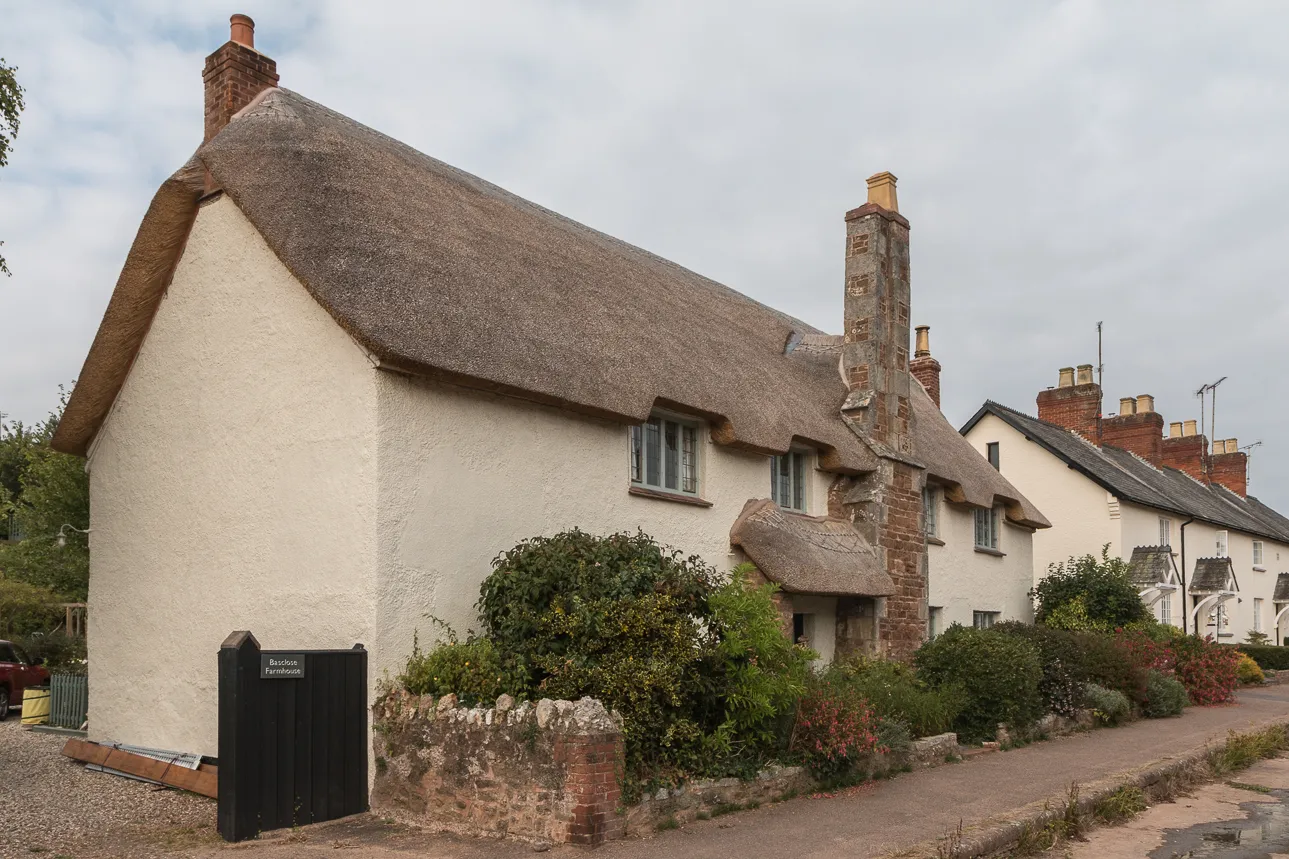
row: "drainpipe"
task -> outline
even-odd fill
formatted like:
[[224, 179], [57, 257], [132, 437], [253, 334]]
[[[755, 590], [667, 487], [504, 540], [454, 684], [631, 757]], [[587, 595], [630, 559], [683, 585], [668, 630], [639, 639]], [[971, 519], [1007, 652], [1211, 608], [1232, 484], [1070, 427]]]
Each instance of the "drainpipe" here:
[[1187, 594], [1186, 583], [1186, 556], [1185, 529], [1187, 525], [1192, 524], [1195, 520], [1193, 516], [1180, 526], [1181, 548], [1181, 571], [1182, 598], [1183, 630], [1184, 634], [1188, 633], [1187, 625], [1188, 627], [1187, 619], [1189, 612], [1189, 607], [1186, 601]]

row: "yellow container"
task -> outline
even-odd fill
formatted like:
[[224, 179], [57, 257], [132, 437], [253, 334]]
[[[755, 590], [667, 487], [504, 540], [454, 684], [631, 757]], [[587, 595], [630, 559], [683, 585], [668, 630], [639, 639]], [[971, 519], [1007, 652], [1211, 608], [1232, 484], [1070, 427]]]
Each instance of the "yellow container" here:
[[50, 688], [26, 688], [23, 695], [21, 723], [26, 726], [48, 724], [50, 715]]

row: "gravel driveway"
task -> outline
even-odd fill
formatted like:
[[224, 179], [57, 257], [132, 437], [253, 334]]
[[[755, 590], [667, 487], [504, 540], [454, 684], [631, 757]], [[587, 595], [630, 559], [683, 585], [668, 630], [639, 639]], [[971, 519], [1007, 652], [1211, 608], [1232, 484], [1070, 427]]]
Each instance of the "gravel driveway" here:
[[135, 859], [180, 855], [219, 843], [215, 827], [216, 804], [212, 800], [119, 777], [91, 772], [61, 755], [65, 737], [23, 730], [15, 710], [7, 721], [0, 723], [0, 856], [4, 859], [99, 859], [103, 857], [127, 857]]

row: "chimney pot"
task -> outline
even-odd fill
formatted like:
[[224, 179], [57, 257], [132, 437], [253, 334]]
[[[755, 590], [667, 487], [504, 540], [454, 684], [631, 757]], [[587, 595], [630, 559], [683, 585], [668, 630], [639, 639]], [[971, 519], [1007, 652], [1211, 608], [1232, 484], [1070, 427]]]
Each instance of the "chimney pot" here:
[[1197, 435], [1197, 421], [1193, 419], [1189, 420], [1186, 420], [1183, 425], [1183, 436], [1189, 437]]
[[1238, 439], [1234, 438], [1226, 439], [1225, 452], [1228, 453], [1235, 453], [1239, 451], [1238, 443]]
[[230, 16], [230, 40], [250, 48], [254, 48], [254, 22], [248, 15], [238, 13]]
[[1058, 388], [1074, 387], [1075, 369], [1071, 367], [1060, 368], [1059, 375]]
[[1153, 395], [1143, 394], [1136, 397], [1136, 408], [1138, 413], [1149, 413], [1154, 412], [1154, 399]]
[[1171, 422], [1169, 425], [1169, 438], [1179, 438], [1183, 436], [1183, 426], [1182, 422]]
[[929, 325], [916, 326], [915, 358], [926, 357], [930, 357], [929, 340]]
[[1120, 398], [1119, 415], [1122, 416], [1135, 414], [1137, 410], [1137, 403], [1132, 397]]
[[1086, 364], [1077, 366], [1077, 384], [1084, 385], [1093, 383], [1093, 377], [1092, 373], [1093, 367], [1089, 364]]
[[897, 178], [889, 172], [882, 172], [871, 176], [867, 179], [868, 193], [868, 202], [875, 204], [889, 211], [899, 213], [896, 189]]

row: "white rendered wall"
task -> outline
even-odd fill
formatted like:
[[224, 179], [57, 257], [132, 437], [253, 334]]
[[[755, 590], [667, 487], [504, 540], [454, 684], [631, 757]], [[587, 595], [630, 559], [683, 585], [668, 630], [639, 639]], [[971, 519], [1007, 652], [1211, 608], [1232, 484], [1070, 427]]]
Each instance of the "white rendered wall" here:
[[836, 597], [827, 597], [793, 594], [792, 599], [794, 613], [808, 614], [810, 618], [806, 631], [811, 648], [819, 654], [818, 666], [823, 666], [831, 663], [835, 654], [836, 617], [837, 603]]
[[180, 263], [119, 397], [90, 454], [92, 550], [88, 622], [91, 738], [216, 755], [217, 651], [232, 630], [250, 629], [264, 648], [331, 648], [373, 643], [375, 536], [376, 373], [360, 351], [284, 268], [230, 199], [223, 196], [201, 208]]
[[999, 442], [1000, 470], [1004, 477], [1032, 502], [1052, 524], [1051, 528], [1037, 531], [1033, 538], [1033, 581], [1037, 582], [1046, 574], [1050, 564], [1086, 554], [1099, 555], [1103, 545], [1110, 543], [1112, 554], [1119, 554], [1123, 541], [1119, 521], [1111, 519], [1110, 498], [1105, 490], [1072, 468], [992, 414], [983, 417], [965, 437], [984, 455], [988, 442]]
[[[398, 673], [418, 629], [423, 642], [435, 637], [428, 614], [446, 621], [460, 633], [478, 626], [474, 602], [495, 556], [528, 537], [551, 535], [576, 526], [595, 535], [642, 529], [657, 540], [726, 571], [739, 561], [730, 552], [728, 531], [747, 500], [770, 497], [769, 458], [713, 445], [705, 428], [700, 434], [700, 495], [713, 506], [705, 507], [629, 495], [629, 430], [625, 426], [519, 400], [382, 372], [378, 378], [379, 446], [378, 531], [377, 672]], [[812, 470], [807, 503], [810, 514], [825, 513], [831, 475]]]
[[939, 503], [939, 537], [945, 545], [928, 544], [929, 583], [928, 606], [941, 608], [941, 631], [954, 623], [972, 626], [974, 611], [1000, 612], [999, 620], [1018, 620], [1029, 622], [1033, 620], [1032, 603], [1028, 594], [1033, 585], [1033, 533], [1027, 528], [1006, 524], [1000, 528], [999, 545], [1002, 556], [976, 551], [974, 545], [974, 508], [944, 502], [942, 498]]

